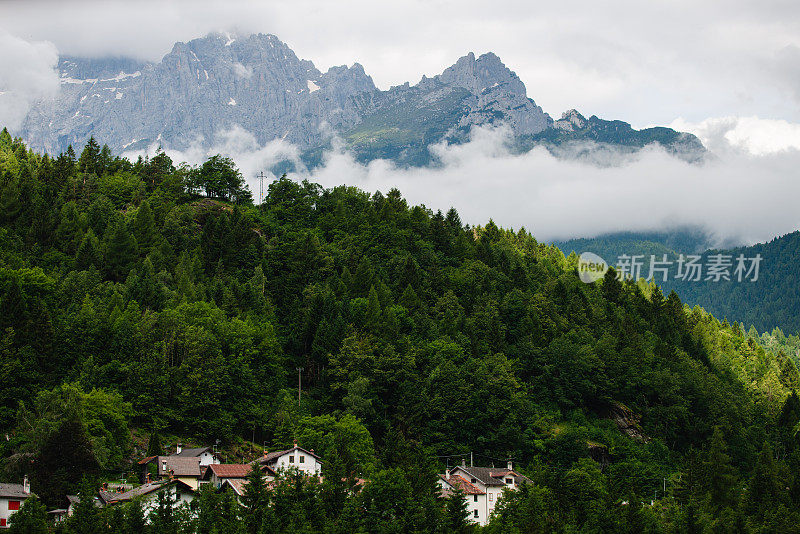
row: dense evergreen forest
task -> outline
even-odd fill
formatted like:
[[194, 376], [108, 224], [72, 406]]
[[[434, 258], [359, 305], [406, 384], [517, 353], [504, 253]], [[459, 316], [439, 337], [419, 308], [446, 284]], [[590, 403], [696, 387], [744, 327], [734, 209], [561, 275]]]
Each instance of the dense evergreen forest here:
[[661, 261], [665, 253], [669, 261], [675, 262], [680, 255], [699, 254], [702, 258], [699, 263], [706, 264], [711, 255], [722, 254], [736, 258], [741, 254], [748, 258], [762, 256], [757, 282], [731, 280], [709, 281], [687, 281], [675, 277], [677, 270], [673, 268], [667, 281], [658, 280], [664, 292], [675, 290], [685, 303], [698, 304], [718, 318], [739, 322], [763, 332], [777, 327], [791, 334], [800, 334], [800, 294], [797, 273], [797, 253], [800, 248], [800, 231], [795, 231], [764, 243], [748, 246], [708, 249], [709, 236], [698, 229], [687, 228], [672, 232], [650, 233], [618, 233], [587, 239], [576, 239], [555, 244], [566, 253], [594, 252], [613, 265], [621, 254], [644, 256], [642, 276], [648, 276], [651, 254]]
[[[177, 165], [163, 153], [133, 162], [113, 156], [93, 140], [77, 154], [71, 149], [57, 157], [35, 154], [3, 130], [0, 141], [0, 423], [3, 479], [17, 481], [28, 472], [38, 498], [11, 522], [16, 532], [40, 532], [45, 507], [63, 506], [64, 495], [81, 489], [88, 496], [99, 481], [132, 473], [148, 436], [152, 445], [168, 436], [206, 444], [218, 441], [231, 457], [255, 446], [286, 447], [296, 438], [326, 458], [324, 483], [296, 477], [270, 491], [253, 479], [243, 509], [229, 495], [202, 490], [194, 518], [163, 502], [148, 526], [136, 506], [95, 509], [86, 498], [64, 528], [69, 532], [470, 532], [459, 496], [442, 501], [435, 482], [452, 455], [472, 452], [481, 465], [510, 458], [533, 483], [505, 496], [486, 532], [798, 532], [800, 520], [799, 374], [787, 351], [747, 332], [642, 282], [619, 282], [612, 271], [594, 285], [580, 282], [573, 259], [522, 230], [464, 226], [455, 208], [444, 214], [406, 203], [398, 190], [374, 194], [343, 186], [330, 189], [282, 178], [271, 183], [263, 203], [255, 204], [233, 162], [217, 155], [200, 166]], [[304, 386], [298, 407], [298, 367]]]

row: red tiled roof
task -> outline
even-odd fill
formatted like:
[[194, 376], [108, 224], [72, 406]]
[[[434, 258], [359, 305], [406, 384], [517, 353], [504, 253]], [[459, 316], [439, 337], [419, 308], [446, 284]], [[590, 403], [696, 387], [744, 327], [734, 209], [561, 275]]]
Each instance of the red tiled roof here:
[[250, 473], [253, 468], [253, 466], [249, 464], [210, 464], [204, 478], [209, 478], [212, 472], [214, 474], [219, 478], [246, 478]]
[[465, 495], [481, 495], [485, 493], [469, 482], [464, 479], [459, 475], [451, 474], [449, 480], [446, 475], [439, 475], [442, 480], [454, 489], [460, 489]]

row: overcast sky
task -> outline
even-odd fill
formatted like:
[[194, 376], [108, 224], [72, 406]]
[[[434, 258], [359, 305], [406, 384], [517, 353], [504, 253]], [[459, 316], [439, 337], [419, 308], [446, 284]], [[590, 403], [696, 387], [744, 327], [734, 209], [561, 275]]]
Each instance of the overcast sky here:
[[88, 55], [123, 54], [156, 61], [168, 52], [174, 42], [190, 40], [211, 31], [228, 30], [273, 33], [290, 45], [301, 58], [312, 60], [320, 69], [359, 61], [381, 89], [439, 73], [465, 53], [493, 51], [522, 78], [532, 98], [553, 116], [574, 107], [586, 114], [627, 120], [636, 126], [668, 123], [680, 117], [695, 122], [718, 116], [754, 116], [800, 122], [800, 3], [794, 0], [652, 1], [473, 1], [446, 2], [439, 0], [381, 2], [370, 0], [345, 1], [309, 0], [273, 1], [106, 1], [4, 1], [0, 2], [0, 29], [29, 41], [51, 41], [61, 53]]
[[[584, 114], [629, 121], [636, 127], [667, 125], [695, 133], [719, 156], [714, 163], [695, 168], [650, 150], [637, 159], [606, 170], [556, 160], [541, 151], [515, 157], [499, 150], [503, 132], [481, 132], [471, 144], [442, 151], [442, 169], [405, 172], [380, 161], [365, 168], [343, 154], [329, 154], [328, 164], [311, 176], [327, 186], [349, 181], [370, 191], [399, 185], [410, 201], [444, 209], [455, 204], [472, 224], [485, 222], [490, 216], [507, 225], [526, 226], [545, 237], [593, 235], [600, 231], [657, 227], [670, 223], [700, 223], [723, 236], [738, 236], [748, 241], [761, 240], [800, 228], [793, 204], [800, 191], [800, 4], [797, 0], [727, 1], [562, 1], [543, 3], [527, 1], [332, 1], [300, 0], [260, 2], [228, 1], [0, 1], [0, 122], [18, 122], [29, 101], [57, 90], [57, 79], [46, 76], [58, 53], [90, 56], [123, 55], [158, 61], [173, 45], [215, 31], [274, 33], [302, 58], [312, 60], [319, 69], [360, 62], [381, 89], [437, 74], [467, 52], [494, 52], [526, 83], [528, 95], [556, 119], [565, 109], [576, 108]], [[233, 155], [247, 173], [294, 149], [279, 144], [258, 147], [247, 131], [221, 132], [219, 149]], [[637, 199], [651, 198], [648, 210], [635, 211]], [[204, 154], [175, 154], [195, 161]]]

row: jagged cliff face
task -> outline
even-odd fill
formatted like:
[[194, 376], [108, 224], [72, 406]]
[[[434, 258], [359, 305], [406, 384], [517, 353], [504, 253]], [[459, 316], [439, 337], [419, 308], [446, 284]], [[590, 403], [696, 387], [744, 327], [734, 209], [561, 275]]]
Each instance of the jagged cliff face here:
[[31, 112], [26, 121], [24, 134], [36, 148], [59, 151], [71, 143], [81, 144], [91, 134], [117, 151], [142, 147], [158, 141], [171, 148], [184, 149], [196, 141], [205, 146], [212, 144], [216, 132], [238, 125], [254, 134], [261, 143], [280, 137], [301, 146], [309, 146], [322, 141], [321, 123], [326, 122], [336, 129], [351, 127], [360, 120], [349, 97], [376, 89], [360, 65], [334, 68], [323, 74], [309, 61], [300, 60], [288, 46], [272, 35], [252, 35], [244, 39], [221, 35], [211, 35], [186, 43], [179, 43], [157, 64], [138, 64], [129, 60], [90, 60], [63, 57], [59, 63], [62, 90], [56, 99], [42, 103]]
[[[467, 55], [436, 77], [379, 91], [360, 65], [333, 67], [323, 74], [309, 61], [299, 59], [289, 47], [274, 36], [259, 34], [246, 37], [213, 34], [185, 43], [178, 43], [159, 63], [144, 63], [125, 58], [95, 59], [61, 57], [59, 64], [61, 90], [56, 98], [41, 102], [29, 112], [22, 134], [32, 147], [58, 153], [69, 145], [82, 146], [91, 134], [117, 152], [146, 148], [154, 143], [183, 151], [191, 146], [212, 147], [218, 133], [238, 126], [252, 133], [261, 144], [280, 138], [300, 147], [308, 164], [318, 162], [323, 149], [330, 146], [330, 133], [337, 133], [362, 162], [385, 157], [402, 164], [423, 165], [430, 161], [429, 145], [441, 142], [464, 142], [473, 125], [507, 125], [518, 139], [531, 143], [542, 142], [556, 143], [576, 138], [643, 146], [628, 124], [584, 118], [573, 109], [556, 122], [528, 97], [523, 82], [493, 54]], [[661, 132], [654, 141], [670, 143], [671, 137]], [[608, 136], [610, 129], [626, 135]]]

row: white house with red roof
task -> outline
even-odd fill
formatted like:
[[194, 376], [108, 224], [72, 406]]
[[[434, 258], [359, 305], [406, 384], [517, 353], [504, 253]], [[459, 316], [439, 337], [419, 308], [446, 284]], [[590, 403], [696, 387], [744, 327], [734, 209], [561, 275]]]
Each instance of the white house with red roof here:
[[514, 471], [510, 460], [505, 469], [490, 467], [477, 467], [461, 465], [448, 470], [444, 474], [439, 476], [439, 483], [443, 495], [447, 496], [458, 489], [464, 493], [467, 503], [471, 521], [482, 526], [487, 524], [496, 504], [502, 495], [504, 489], [515, 490], [523, 483], [530, 482], [528, 478]]

